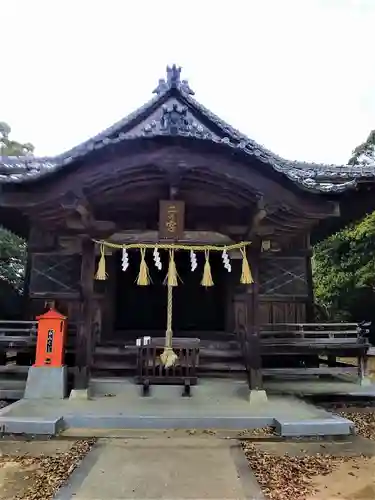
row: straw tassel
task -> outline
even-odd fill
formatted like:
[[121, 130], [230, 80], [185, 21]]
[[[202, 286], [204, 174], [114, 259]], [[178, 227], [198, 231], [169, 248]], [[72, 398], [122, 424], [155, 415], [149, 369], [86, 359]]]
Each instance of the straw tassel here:
[[98, 265], [97, 271], [95, 277], [96, 280], [106, 280], [107, 278], [106, 268], [105, 257], [105, 246], [102, 244], [100, 247], [100, 259]]
[[240, 281], [241, 284], [250, 284], [254, 283], [249, 263], [246, 254], [246, 249], [244, 248], [240, 248], [240, 251], [242, 255], [242, 271]]
[[169, 252], [169, 262], [167, 278], [167, 285], [170, 286], [175, 287], [173, 286], [178, 286], [178, 278], [176, 266], [174, 258], [174, 249], [170, 249]]
[[140, 265], [140, 269], [137, 280], [137, 285], [142, 286], [148, 286], [150, 283], [150, 278], [149, 271], [145, 258], [146, 253], [146, 249], [144, 248], [140, 248], [141, 260]]
[[201, 283], [202, 286], [209, 287], [213, 286], [214, 284], [212, 277], [209, 259], [209, 250], [205, 250], [205, 262], [203, 275]]

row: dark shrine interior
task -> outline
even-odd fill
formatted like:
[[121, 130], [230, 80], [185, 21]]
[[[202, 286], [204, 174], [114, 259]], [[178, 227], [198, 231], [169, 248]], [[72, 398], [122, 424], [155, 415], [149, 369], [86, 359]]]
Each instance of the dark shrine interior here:
[[[179, 285], [173, 288], [173, 327], [174, 333], [200, 331], [225, 331], [226, 305], [225, 282], [228, 274], [223, 265], [220, 253], [215, 252], [210, 253], [210, 263], [214, 286], [206, 288], [200, 284], [202, 278], [205, 260], [203, 252], [196, 252], [198, 265], [195, 272], [191, 272], [190, 253], [186, 251], [176, 251], [174, 257], [179, 278]], [[146, 252], [146, 260], [149, 270], [152, 283], [148, 286], [138, 286], [136, 282], [140, 266], [140, 251], [129, 251], [129, 266], [126, 272], [122, 271], [121, 263], [122, 253], [116, 251], [116, 317], [115, 326], [116, 330], [146, 331], [163, 333], [166, 329], [167, 313], [167, 287], [163, 284], [168, 270], [168, 251], [159, 250], [162, 268], [159, 272], [154, 263], [152, 249]]]

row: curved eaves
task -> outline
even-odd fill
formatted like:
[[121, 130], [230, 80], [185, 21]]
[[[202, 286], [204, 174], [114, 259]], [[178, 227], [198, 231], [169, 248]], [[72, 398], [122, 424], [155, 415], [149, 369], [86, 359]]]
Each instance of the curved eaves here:
[[[121, 132], [111, 139], [106, 137], [85, 143], [85, 148], [81, 147], [70, 150], [68, 154], [55, 157], [46, 157], [42, 158], [30, 157], [21, 158], [13, 157], [2, 158], [0, 162], [0, 182], [14, 184], [36, 181], [49, 176], [85, 157], [96, 151], [125, 142], [150, 138], [154, 139], [160, 137], [173, 137], [158, 133], [145, 136], [141, 134], [127, 134]], [[310, 192], [325, 193], [339, 193], [356, 186], [358, 180], [364, 176], [364, 169], [352, 167], [337, 167], [332, 171], [321, 171], [310, 169], [301, 169], [296, 166], [287, 168], [282, 164], [273, 159], [271, 164], [274, 170], [284, 175], [300, 187]], [[270, 158], [258, 150], [251, 147], [243, 141], [234, 143], [228, 137], [218, 138], [203, 138], [198, 135], [186, 134], [179, 134], [175, 137], [188, 137], [200, 141], [222, 144], [235, 151], [242, 152], [247, 156], [255, 158], [264, 163], [270, 163]], [[375, 177], [374, 169], [367, 167], [367, 177]]]

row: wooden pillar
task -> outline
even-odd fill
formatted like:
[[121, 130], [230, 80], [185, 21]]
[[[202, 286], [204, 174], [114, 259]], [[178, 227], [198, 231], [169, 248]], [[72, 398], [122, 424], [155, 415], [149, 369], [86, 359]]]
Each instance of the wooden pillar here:
[[261, 350], [260, 342], [259, 321], [260, 316], [259, 312], [259, 272], [260, 250], [258, 246], [255, 245], [250, 247], [248, 256], [254, 280], [254, 284], [250, 285], [251, 289], [247, 295], [248, 299], [250, 303], [248, 308], [249, 314], [248, 338], [249, 360], [250, 373], [249, 374], [249, 381], [250, 389], [257, 390], [262, 389]]
[[79, 316], [79, 320], [77, 332], [76, 347], [75, 377], [74, 386], [75, 389], [87, 389], [89, 380], [89, 372], [92, 359], [93, 345], [92, 333], [93, 313], [94, 280], [95, 268], [95, 243], [87, 237], [82, 240], [81, 282], [81, 298]]

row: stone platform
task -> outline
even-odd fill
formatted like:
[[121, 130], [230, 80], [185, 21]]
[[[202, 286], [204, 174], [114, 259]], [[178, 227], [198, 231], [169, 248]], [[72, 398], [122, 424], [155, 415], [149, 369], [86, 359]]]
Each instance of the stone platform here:
[[4, 433], [49, 434], [57, 434], [62, 428], [129, 429], [205, 429], [240, 430], [273, 426], [281, 436], [322, 436], [347, 435], [352, 433], [352, 422], [290, 396], [270, 396], [267, 401], [261, 401], [257, 404], [249, 404], [249, 393], [246, 382], [237, 380], [204, 379], [198, 386], [194, 387], [190, 398], [181, 397], [181, 387], [173, 386], [154, 386], [150, 397], [141, 397], [140, 388], [127, 379], [118, 380], [94, 381], [91, 385], [91, 400], [74, 399], [56, 400], [21, 400], [0, 411], [0, 427]]

